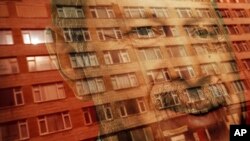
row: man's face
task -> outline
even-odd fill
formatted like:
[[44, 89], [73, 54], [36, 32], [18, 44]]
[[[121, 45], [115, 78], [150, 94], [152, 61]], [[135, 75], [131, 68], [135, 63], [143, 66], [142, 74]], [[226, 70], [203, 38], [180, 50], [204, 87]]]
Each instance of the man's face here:
[[[227, 117], [222, 108], [227, 106], [244, 100], [244, 98], [236, 96], [232, 99], [230, 94], [233, 88], [229, 88], [228, 84], [232, 82], [239, 83], [236, 87], [244, 90], [245, 84], [238, 80], [242, 78], [236, 73], [238, 70], [230, 39], [225, 30], [223, 20], [218, 16], [216, 4], [209, 2], [203, 2], [177, 1], [173, 0], [165, 1], [148, 1], [144, 2], [139, 0], [128, 2], [124, 0], [116, 4], [96, 7], [97, 3], [91, 2], [82, 4], [75, 2], [78, 7], [77, 13], [70, 13], [76, 17], [85, 17], [84, 20], [60, 18], [60, 14], [70, 14], [64, 12], [71, 7], [64, 7], [60, 4], [52, 5], [52, 16], [56, 26], [55, 31], [56, 43], [52, 46], [48, 45], [49, 51], [58, 55], [60, 70], [64, 77], [74, 90], [77, 97], [81, 99], [87, 99], [80, 93], [86, 91], [84, 88], [91, 90], [85, 87], [80, 90], [77, 88], [78, 80], [88, 77], [107, 75], [113, 76], [114, 70], [109, 70], [106, 68], [113, 64], [126, 63], [136, 63], [137, 67], [142, 75], [134, 81], [130, 80], [130, 83], [135, 83], [140, 87], [146, 87], [146, 98], [149, 98], [149, 108], [154, 110], [159, 123], [163, 123], [161, 126], [162, 130], [168, 130], [167, 126], [175, 128], [176, 117], [187, 114], [187, 124], [188, 128], [194, 129], [202, 127], [207, 128], [209, 125], [217, 123], [218, 119], [225, 120]], [[68, 58], [73, 57], [76, 59], [76, 63], [83, 66], [77, 69], [72, 69], [72, 59], [70, 64]], [[88, 52], [87, 57], [79, 59], [73, 54], [82, 52]], [[104, 60], [93, 59], [87, 60], [92, 56], [96, 56], [91, 51], [98, 51], [102, 53], [96, 53]], [[94, 67], [105, 67], [106, 69], [98, 69], [92, 72], [87, 66]], [[129, 72], [135, 69], [128, 66], [124, 72]], [[111, 83], [114, 89], [119, 88], [118, 84]], [[95, 97], [91, 97], [94, 102], [99, 101]], [[105, 24], [101, 23], [101, 19], [106, 19]], [[142, 78], [146, 82], [139, 82]], [[122, 12], [117, 14], [117, 9]], [[230, 72], [234, 73], [232, 78]], [[137, 6], [128, 6], [130, 5], [139, 5]], [[96, 87], [96, 89], [104, 89]]]

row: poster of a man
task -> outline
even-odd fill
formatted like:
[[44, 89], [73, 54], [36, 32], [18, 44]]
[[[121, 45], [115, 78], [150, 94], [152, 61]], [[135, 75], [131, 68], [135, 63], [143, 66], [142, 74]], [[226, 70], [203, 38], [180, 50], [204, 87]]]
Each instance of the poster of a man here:
[[[33, 73], [33, 77], [24, 79], [37, 79], [29, 85], [32, 94], [25, 94], [29, 88], [19, 88], [20, 84], [15, 84], [11, 92], [7, 89], [15, 78], [9, 77], [3, 77], [0, 96], [2, 105], [0, 110], [1, 116], [0, 139], [4, 140], [24, 139], [45, 140], [120, 141], [229, 141], [229, 136], [230, 125], [241, 125], [249, 124], [249, 101], [250, 37], [249, 9], [250, 1], [246, 0], [50, 0], [46, 4], [48, 24], [43, 23], [42, 35], [36, 27], [29, 28], [26, 20], [21, 28], [22, 40], [25, 45], [36, 46], [42, 45], [42, 50], [36, 49], [30, 54], [25, 54], [29, 73]], [[5, 117], [16, 117], [12, 114], [7, 113], [9, 107], [5, 99], [9, 98], [6, 93], [13, 93], [15, 103], [19, 102], [17, 94], [22, 93], [22, 100], [29, 95], [36, 105], [34, 116], [25, 116], [29, 113], [18, 113], [18, 109], [14, 112], [17, 118], [10, 120]], [[5, 50], [6, 54], [0, 53], [0, 74], [6, 74], [8, 68], [13, 70], [13, 65], [17, 60], [5, 60], [10, 52]], [[0, 31], [1, 41], [5, 46], [5, 34], [11, 27], [6, 26]], [[30, 123], [34, 123], [35, 119], [37, 122], [33, 132]], [[23, 0], [31, 6], [32, 0]], [[14, 2], [7, 2], [10, 8]], [[23, 66], [18, 72], [25, 71]], [[53, 70], [50, 75], [47, 70]], [[11, 129], [16, 132], [10, 134]]]

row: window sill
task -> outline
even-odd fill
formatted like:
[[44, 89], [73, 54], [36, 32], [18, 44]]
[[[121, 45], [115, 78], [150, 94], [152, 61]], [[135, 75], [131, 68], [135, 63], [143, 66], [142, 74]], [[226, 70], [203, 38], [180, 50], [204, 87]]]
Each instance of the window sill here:
[[70, 128], [64, 129], [56, 131], [44, 133], [40, 133], [39, 132], [40, 136], [44, 136], [56, 133], [67, 131], [72, 129], [72, 127]]

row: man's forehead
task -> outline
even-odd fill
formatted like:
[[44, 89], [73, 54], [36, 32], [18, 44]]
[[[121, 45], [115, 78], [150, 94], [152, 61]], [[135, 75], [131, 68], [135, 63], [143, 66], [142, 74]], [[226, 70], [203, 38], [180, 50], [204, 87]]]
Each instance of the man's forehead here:
[[[209, 8], [214, 7], [213, 2], [209, 1], [203, 2], [196, 2], [198, 1], [193, 2], [188, 0], [157, 0], [157, 2], [153, 0], [148, 1], [142, 0], [135, 0], [131, 1], [125, 0], [119, 0], [119, 6], [134, 6], [132, 7], [139, 6], [152, 7], [152, 5], [155, 7], [181, 7], [185, 8], [187, 7]], [[115, 0], [114, 1], [92, 0], [71, 0], [69, 1], [53, 0], [54, 2], [51, 4], [64, 5], [71, 5], [73, 4], [75, 6], [95, 6], [97, 5], [102, 6], [113, 5], [117, 3]]]

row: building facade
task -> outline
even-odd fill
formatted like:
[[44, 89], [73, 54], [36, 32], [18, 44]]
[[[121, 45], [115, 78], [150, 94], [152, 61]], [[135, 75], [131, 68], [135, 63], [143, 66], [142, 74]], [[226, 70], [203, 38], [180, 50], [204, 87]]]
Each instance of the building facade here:
[[[0, 123], [0, 141], [27, 140], [43, 140], [88, 141], [92, 140], [117, 141], [151, 141], [155, 140], [180, 141], [221, 141], [228, 140], [219, 134], [229, 135], [229, 124], [240, 124], [243, 117], [245, 123], [249, 124], [249, 102], [250, 36], [250, 0], [217, 0], [213, 2], [209, 0], [69, 0], [6, 0], [0, 2]], [[204, 122], [200, 127], [188, 123], [195, 120]]]

